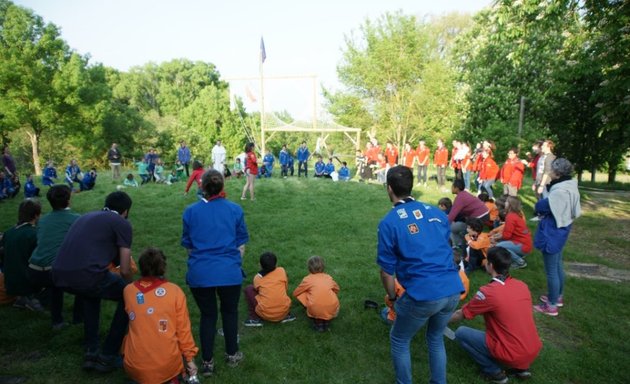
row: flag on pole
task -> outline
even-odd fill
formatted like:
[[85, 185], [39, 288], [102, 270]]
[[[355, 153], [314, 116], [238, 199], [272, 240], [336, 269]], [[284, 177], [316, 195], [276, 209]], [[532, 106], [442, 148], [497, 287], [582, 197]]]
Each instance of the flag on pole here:
[[264, 63], [266, 58], [266, 52], [263, 38], [261, 35], [260, 46], [260, 51], [261, 63]]

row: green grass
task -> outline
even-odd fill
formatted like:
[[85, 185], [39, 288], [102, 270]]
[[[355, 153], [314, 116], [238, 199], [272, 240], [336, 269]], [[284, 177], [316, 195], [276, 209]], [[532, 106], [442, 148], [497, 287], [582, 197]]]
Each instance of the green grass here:
[[[240, 326], [241, 348], [247, 359], [233, 370], [218, 362], [216, 377], [204, 382], [238, 383], [391, 383], [395, 379], [389, 355], [388, 327], [381, 322], [376, 311], [363, 309], [363, 300], [370, 299], [381, 302], [384, 295], [375, 261], [377, 223], [391, 207], [383, 186], [353, 182], [343, 183], [294, 177], [287, 179], [274, 178], [256, 181], [256, 201], [239, 201], [243, 180], [228, 180], [226, 189], [228, 198], [243, 206], [251, 238], [246, 251], [244, 265], [248, 284], [258, 269], [258, 256], [265, 250], [274, 250], [289, 276], [289, 290], [294, 289], [307, 272], [306, 259], [315, 254], [325, 257], [328, 271], [340, 285], [341, 312], [328, 333], [320, 334], [311, 330], [303, 310], [294, 302], [293, 311], [299, 319], [289, 324], [267, 324], [257, 330]], [[623, 284], [568, 278], [566, 284], [566, 305], [557, 319], [536, 315], [537, 325], [545, 347], [532, 367], [535, 383], [624, 383], [630, 336], [630, 286]], [[0, 374], [28, 377], [28, 383], [125, 383], [124, 372], [116, 372], [106, 376], [84, 373], [80, 368], [82, 357], [82, 326], [72, 326], [58, 333], [51, 333], [49, 314], [37, 314], [0, 306]], [[168, 256], [168, 278], [183, 287], [188, 296], [194, 336], [198, 340], [199, 312], [184, 282], [186, 254], [179, 244], [182, 210], [195, 201], [194, 194], [184, 196], [182, 183], [171, 185], [150, 185], [137, 189], [126, 189], [134, 201], [129, 218], [135, 230], [132, 251], [135, 258], [146, 246], [159, 246]], [[630, 204], [621, 199], [607, 204], [605, 209], [585, 209], [584, 217], [577, 221], [565, 253], [565, 261], [601, 262], [599, 242], [606, 241], [626, 252], [617, 256], [622, 262], [609, 265], [629, 269], [626, 240], [617, 234], [630, 226]], [[449, 383], [482, 383], [474, 363], [456, 343], [446, 340]], [[104, 171], [95, 190], [74, 195], [71, 206], [80, 213], [101, 208], [105, 197], [115, 186]], [[535, 299], [546, 290], [542, 256], [536, 251], [528, 257], [528, 268], [513, 272], [516, 277], [527, 282]], [[413, 342], [412, 353], [414, 382], [426, 382], [428, 375], [427, 355], [423, 334], [419, 333]], [[16, 221], [18, 199], [0, 203], [0, 228], [6, 229]], [[434, 189], [413, 191], [418, 199], [434, 204], [443, 194]], [[112, 303], [104, 302], [101, 329], [104, 334], [114, 308]], [[488, 277], [478, 270], [471, 277], [471, 292], [488, 281]], [[528, 216], [534, 203], [526, 186], [522, 192]], [[218, 337], [215, 347], [216, 356], [223, 356], [223, 339]], [[65, 314], [69, 319], [72, 300], [67, 296]], [[246, 304], [241, 299], [241, 321], [246, 317]], [[467, 323], [481, 329], [482, 318]], [[50, 210], [44, 202], [45, 213]]]

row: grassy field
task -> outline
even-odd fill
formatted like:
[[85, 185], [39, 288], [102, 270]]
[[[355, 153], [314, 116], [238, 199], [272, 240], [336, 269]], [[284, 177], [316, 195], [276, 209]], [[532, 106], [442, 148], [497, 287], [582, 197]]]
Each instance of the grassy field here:
[[[375, 261], [377, 223], [391, 207], [383, 186], [355, 182], [343, 183], [294, 177], [287, 179], [274, 178], [256, 181], [256, 202], [238, 200], [244, 180], [228, 180], [226, 189], [228, 198], [243, 206], [251, 238], [246, 251], [244, 267], [249, 283], [258, 269], [258, 256], [265, 250], [274, 251], [289, 275], [289, 290], [294, 289], [307, 272], [306, 259], [315, 254], [325, 257], [328, 271], [340, 285], [341, 312], [328, 333], [313, 332], [304, 311], [294, 301], [293, 312], [299, 319], [289, 324], [268, 324], [256, 329], [240, 327], [241, 348], [246, 360], [234, 370], [219, 361], [216, 376], [203, 382], [230, 383], [389, 383], [395, 381], [389, 354], [388, 327], [381, 322], [376, 311], [362, 308], [365, 298], [381, 302], [384, 295]], [[630, 351], [630, 285], [568, 277], [565, 290], [565, 306], [556, 319], [536, 314], [536, 322], [545, 347], [532, 368], [534, 383], [628, 383], [626, 368]], [[71, 326], [59, 332], [51, 332], [49, 315], [29, 312], [6, 306], [0, 308], [0, 384], [5, 376], [24, 376], [28, 383], [125, 383], [123, 371], [104, 376], [82, 372], [82, 326]], [[180, 243], [182, 210], [195, 201], [194, 193], [184, 197], [182, 183], [171, 185], [150, 185], [127, 191], [134, 201], [129, 218], [134, 228], [133, 253], [135, 257], [147, 246], [161, 247], [168, 256], [168, 278], [181, 285], [188, 295], [194, 335], [198, 341], [199, 312], [184, 282], [186, 255]], [[565, 252], [565, 262], [575, 261], [597, 263], [628, 271], [630, 266], [627, 250], [630, 246], [630, 204], [625, 196], [584, 192], [583, 197], [584, 216], [577, 221]], [[453, 342], [446, 339], [449, 383], [481, 383], [475, 363]], [[116, 187], [103, 172], [95, 190], [73, 195], [72, 208], [81, 213], [102, 208], [104, 197]], [[535, 299], [545, 292], [545, 277], [540, 253], [536, 251], [528, 257], [528, 268], [514, 271], [514, 276], [527, 282]], [[427, 355], [423, 334], [418, 334], [413, 342], [412, 353], [414, 382], [426, 382], [428, 377]], [[19, 199], [0, 203], [0, 229], [7, 229], [16, 222]], [[444, 194], [431, 187], [414, 191], [416, 198], [434, 205]], [[471, 292], [489, 280], [480, 270], [471, 276]], [[105, 301], [101, 328], [104, 333], [114, 307]], [[528, 216], [534, 201], [527, 188], [523, 192]], [[222, 356], [224, 347], [219, 337], [215, 349], [217, 356]], [[66, 299], [65, 316], [70, 319], [71, 300]], [[484, 321], [476, 319], [466, 324], [481, 328]], [[241, 321], [246, 317], [246, 304], [241, 299]], [[51, 210], [44, 200], [45, 213]]]

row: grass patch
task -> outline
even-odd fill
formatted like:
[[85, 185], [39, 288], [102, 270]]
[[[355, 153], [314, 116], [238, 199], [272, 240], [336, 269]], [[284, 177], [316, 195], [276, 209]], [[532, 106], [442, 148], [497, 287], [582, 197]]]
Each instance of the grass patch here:
[[[299, 319], [289, 324], [267, 324], [258, 329], [240, 328], [241, 348], [247, 358], [241, 366], [231, 370], [219, 361], [216, 377], [204, 382], [239, 383], [389, 383], [395, 379], [389, 355], [388, 327], [381, 322], [376, 311], [362, 308], [365, 298], [381, 302], [384, 295], [376, 263], [376, 228], [379, 221], [391, 207], [383, 185], [295, 178], [256, 180], [256, 201], [239, 201], [243, 180], [228, 180], [226, 188], [228, 198], [244, 207], [250, 238], [243, 266], [249, 283], [258, 269], [258, 256], [265, 250], [274, 250], [289, 277], [289, 289], [293, 290], [307, 273], [306, 259], [315, 254], [325, 257], [328, 271], [340, 285], [341, 310], [329, 333], [319, 334], [311, 330], [304, 312], [295, 301], [292, 309]], [[567, 277], [565, 298], [566, 304], [557, 319], [536, 315], [536, 322], [545, 347], [532, 368], [536, 383], [592, 383], [597, 382], [626, 383], [625, 358], [630, 350], [627, 340], [630, 336], [630, 290], [629, 285]], [[51, 333], [49, 315], [29, 313], [5, 306], [0, 308], [0, 370], [1, 374], [28, 377], [28, 383], [125, 383], [124, 372], [101, 376], [81, 372], [83, 330], [81, 326], [72, 326], [60, 332]], [[194, 194], [184, 196], [182, 183], [169, 186], [151, 184], [138, 189], [127, 189], [134, 202], [129, 217], [134, 229], [132, 252], [135, 258], [147, 245], [163, 248], [168, 259], [168, 278], [183, 287], [187, 295], [195, 338], [198, 342], [199, 312], [185, 284], [186, 254], [180, 245], [181, 215], [186, 206], [195, 202]], [[630, 233], [630, 205], [625, 198], [606, 198], [588, 194], [584, 199], [584, 216], [577, 221], [565, 252], [565, 261], [595, 262], [618, 268], [630, 269], [627, 253], [628, 238], [620, 232]], [[448, 380], [452, 383], [482, 383], [474, 363], [454, 342], [446, 341], [448, 360]], [[116, 188], [104, 171], [95, 190], [73, 195], [72, 206], [79, 214], [102, 208], [105, 196]], [[528, 257], [528, 268], [515, 271], [514, 275], [528, 283], [534, 298], [545, 292], [546, 283], [541, 255], [536, 251]], [[414, 381], [425, 382], [429, 374], [424, 334], [417, 334], [412, 347]], [[6, 229], [16, 222], [18, 199], [0, 203], [0, 228]], [[420, 200], [434, 204], [445, 195], [433, 187], [413, 191]], [[103, 335], [114, 309], [113, 303], [103, 302], [101, 327]], [[488, 281], [488, 277], [479, 271], [471, 277], [471, 292]], [[526, 212], [529, 217], [534, 201], [526, 185], [522, 191]], [[224, 348], [220, 336], [215, 344], [217, 357], [223, 355]], [[483, 325], [482, 318], [466, 323], [480, 329]], [[68, 297], [64, 314], [69, 319], [72, 301]], [[242, 298], [240, 316], [245, 319], [247, 306]], [[44, 201], [44, 212], [51, 210]]]

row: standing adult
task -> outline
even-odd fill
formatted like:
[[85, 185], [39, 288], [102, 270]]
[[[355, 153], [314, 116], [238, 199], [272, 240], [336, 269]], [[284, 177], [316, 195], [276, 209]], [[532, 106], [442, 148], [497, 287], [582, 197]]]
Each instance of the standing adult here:
[[492, 280], [487, 284], [481, 287], [473, 298], [452, 316], [451, 321], [471, 320], [478, 315], [483, 315], [486, 327], [486, 332], [461, 325], [455, 332], [457, 341], [479, 365], [484, 375], [489, 381], [502, 384], [509, 381], [503, 369], [504, 366], [509, 368], [508, 373], [524, 380], [531, 377], [530, 366], [537, 356], [542, 347], [542, 343], [538, 335], [531, 307], [531, 293], [525, 283], [510, 276], [509, 271], [511, 260], [509, 253], [503, 248], [495, 247], [488, 250], [488, 261], [485, 267]]
[[522, 181], [524, 176], [524, 165], [518, 157], [518, 150], [515, 148], [511, 148], [508, 152], [508, 158], [500, 170], [500, 180], [503, 185], [503, 195], [517, 196], [518, 192], [522, 185]]
[[424, 140], [420, 140], [419, 145], [416, 152], [418, 163], [417, 169], [418, 171], [417, 177], [418, 181], [418, 185], [422, 183], [426, 188], [427, 184], [427, 173], [429, 164], [430, 154], [430, 149], [426, 145]]
[[536, 180], [532, 188], [535, 192], [537, 197], [539, 200], [544, 197], [547, 197], [548, 191], [546, 187], [551, 181], [551, 165], [556, 158], [557, 157], [553, 154], [554, 144], [552, 140], [545, 140], [541, 145], [541, 153], [536, 166]]
[[385, 157], [387, 163], [386, 168], [389, 169], [393, 167], [397, 164], [398, 160], [399, 152], [397, 148], [396, 148], [391, 141], [386, 142]]
[[416, 154], [417, 154], [416, 150], [412, 148], [410, 143], [405, 143], [402, 159], [402, 164], [413, 170], [413, 168], [416, 158]]
[[282, 148], [279, 154], [279, 161], [281, 168], [281, 176], [285, 178], [287, 178], [288, 174], [288, 167], [289, 159], [291, 156], [288, 151], [287, 148], [286, 144], [283, 144]]
[[437, 148], [434, 155], [434, 164], [436, 168], [437, 172], [437, 178], [438, 188], [443, 191], [446, 179], [446, 169], [448, 162], [448, 149], [445, 147], [442, 139], [437, 139]]
[[222, 144], [221, 140], [218, 140], [212, 150], [213, 168], [217, 170], [222, 174], [224, 174], [225, 165], [226, 157], [226, 149]]
[[[397, 316], [390, 333], [391, 352], [397, 383], [412, 383], [410, 348], [410, 342], [419, 329], [427, 322], [426, 340], [428, 348], [431, 383], [446, 383], [446, 354], [442, 335], [447, 323], [456, 307], [464, 288], [453, 260], [452, 250], [449, 241], [449, 227], [447, 218], [441, 210], [416, 201], [411, 196], [413, 177], [410, 169], [403, 166], [397, 166], [390, 169], [387, 174], [387, 193], [394, 206], [378, 225], [378, 233], [377, 263], [381, 268], [381, 279], [389, 300], [393, 302]], [[395, 288], [395, 277], [407, 291], [397, 300]]]
[[189, 169], [189, 168], [191, 161], [191, 153], [189, 148], [186, 144], [184, 140], [183, 140], [181, 141], [180, 142], [180, 146], [178, 149], [178, 159], [183, 166], [185, 167], [186, 175], [188, 178], [190, 176]]
[[[119, 366], [119, 353], [128, 323], [128, 317], [124, 311], [123, 290], [132, 279], [131, 260], [132, 226], [127, 219], [132, 203], [131, 199], [125, 192], [117, 191], [107, 195], [103, 210], [88, 213], [77, 219], [67, 233], [52, 266], [53, 283], [57, 286], [82, 297], [83, 305], [85, 354], [82, 368], [102, 372], [109, 372]], [[113, 300], [117, 305], [109, 331], [99, 355], [99, 331], [101, 299]], [[120, 274], [112, 273], [109, 269], [111, 262], [119, 266]]]
[[298, 162], [298, 177], [304, 172], [305, 177], [309, 176], [308, 175], [308, 160], [310, 157], [310, 153], [306, 145], [306, 142], [304, 141], [297, 150], [296, 154]]
[[15, 175], [17, 170], [15, 161], [10, 152], [9, 146], [8, 145], [4, 147], [3, 151], [2, 162], [4, 170], [6, 175], [9, 179], [13, 179]]
[[145, 154], [144, 161], [147, 165], [146, 171], [147, 170], [149, 176], [149, 180], [154, 179], [152, 180], [157, 181], [157, 179], [155, 175], [156, 165], [158, 164], [159, 156], [154, 148], [150, 148], [148, 153]]
[[113, 143], [111, 147], [108, 151], [107, 155], [110, 165], [112, 172], [112, 177], [114, 181], [120, 178], [120, 172], [122, 157], [122, 155], [116, 143]]
[[[236, 366], [244, 358], [238, 347], [238, 306], [243, 278], [242, 260], [249, 237], [242, 207], [225, 199], [223, 175], [216, 170], [209, 170], [202, 176], [202, 185], [204, 199], [187, 207], [183, 214], [183, 228], [181, 244], [188, 252], [188, 267], [186, 281], [201, 312], [200, 337], [203, 361], [202, 372], [203, 376], [212, 376], [215, 366], [213, 351], [217, 319], [217, 294], [221, 303], [220, 308], [225, 339], [226, 363], [231, 366]], [[253, 145], [249, 151], [253, 152]]]
[[541, 218], [535, 235], [534, 246], [542, 252], [547, 280], [547, 294], [540, 297], [542, 304], [534, 306], [535, 311], [552, 316], [558, 316], [558, 307], [563, 307], [564, 270], [563, 270], [562, 251], [571, 230], [573, 221], [581, 215], [580, 196], [576, 180], [572, 179], [573, 166], [566, 158], [557, 158], [551, 165], [550, 176], [551, 180], [548, 186], [548, 197], [536, 202], [535, 211]]
[[249, 191], [251, 201], [255, 200], [254, 187], [255, 180], [258, 174], [258, 168], [257, 159], [255, 153], [255, 148], [254, 143], [248, 143], [245, 148], [246, 158], [245, 163], [245, 167], [246, 183], [242, 190], [241, 200], [246, 200], [246, 192]]

